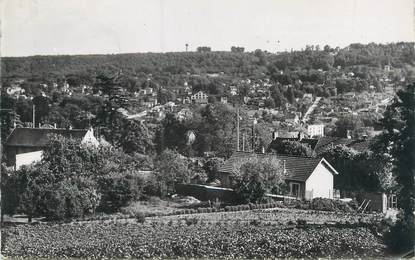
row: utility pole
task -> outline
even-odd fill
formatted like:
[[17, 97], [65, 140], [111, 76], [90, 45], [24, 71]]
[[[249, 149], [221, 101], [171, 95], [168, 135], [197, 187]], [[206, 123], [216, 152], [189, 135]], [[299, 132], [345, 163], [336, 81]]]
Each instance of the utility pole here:
[[35, 106], [33, 103], [32, 110], [32, 128], [35, 128]]
[[257, 124], [257, 122], [255, 118], [252, 125], [252, 137], [251, 135], [252, 141], [252, 150], [255, 151], [255, 143], [254, 145], [255, 139], [255, 130], [254, 132], [255, 128], [255, 124]]
[[239, 151], [239, 108], [237, 108], [237, 145], [236, 150]]
[[242, 138], [242, 151], [245, 151], [245, 133], [243, 133]]

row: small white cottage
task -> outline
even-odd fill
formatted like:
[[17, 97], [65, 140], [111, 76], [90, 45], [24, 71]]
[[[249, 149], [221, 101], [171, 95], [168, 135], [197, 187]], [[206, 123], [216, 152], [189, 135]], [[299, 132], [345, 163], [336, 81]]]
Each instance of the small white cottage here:
[[286, 182], [289, 187], [289, 196], [310, 200], [317, 197], [326, 198], [333, 198], [334, 190], [333, 184], [334, 182], [334, 175], [339, 174], [324, 158], [304, 157], [291, 156], [272, 154], [259, 154], [248, 152], [238, 151], [233, 154], [219, 169], [222, 187], [231, 187], [233, 166], [237, 162], [252, 157], [274, 157], [279, 160], [287, 175]]

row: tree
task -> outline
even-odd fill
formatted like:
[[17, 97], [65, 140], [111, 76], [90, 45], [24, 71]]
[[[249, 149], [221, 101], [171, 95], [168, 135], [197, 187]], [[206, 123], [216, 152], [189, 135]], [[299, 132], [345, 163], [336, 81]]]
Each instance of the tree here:
[[199, 47], [197, 47], [197, 52], [210, 52], [211, 51], [211, 47], [203, 46]]
[[189, 182], [190, 172], [189, 172], [187, 160], [183, 156], [176, 152], [169, 149], [165, 149], [156, 159], [156, 164], [155, 168], [159, 191], [160, 195], [164, 196], [170, 193], [175, 191], [175, 184], [180, 183], [184, 183]]
[[271, 92], [271, 96], [274, 100], [275, 102], [275, 106], [277, 107], [281, 107], [286, 104], [286, 100], [285, 98], [281, 92], [278, 86], [273, 85], [270, 90]]
[[246, 48], [242, 47], [232, 46], [231, 48], [231, 52], [238, 53], [243, 53], [245, 49]]
[[120, 138], [118, 142], [123, 149], [127, 153], [136, 153], [145, 154], [149, 155], [154, 154], [155, 150], [154, 139], [154, 132], [150, 129], [142, 122], [134, 120], [123, 119], [123, 123], [124, 127], [123, 127]]
[[100, 124], [102, 132], [107, 139], [113, 144], [115, 144], [120, 128], [120, 121], [123, 116], [120, 111], [120, 109], [124, 109], [127, 107], [128, 101], [125, 94], [123, 89], [120, 85], [119, 79], [120, 73], [115, 76], [106, 76], [105, 74], [101, 74], [97, 77], [97, 81], [94, 86], [95, 89], [101, 91], [106, 98], [103, 106], [98, 116], [98, 123]]
[[225, 159], [217, 157], [213, 157], [207, 159], [204, 164], [204, 169], [207, 174], [208, 180], [208, 182], [211, 182], [218, 178], [218, 170], [220, 165], [223, 164], [224, 160]]
[[36, 120], [35, 125], [43, 121], [41, 120], [48, 116], [50, 110], [49, 103], [49, 98], [42, 96], [35, 96], [32, 101], [34, 106], [35, 106], [35, 114]]
[[398, 197], [398, 202], [403, 214], [391, 231], [389, 235], [388, 240], [392, 249], [397, 251], [404, 250], [408, 250], [414, 246], [415, 242], [415, 220], [414, 216], [415, 204], [415, 131], [415, 82], [404, 89], [397, 92], [392, 104], [388, 106], [381, 121], [384, 131], [377, 145], [378, 149], [388, 155], [393, 166], [393, 172], [396, 177]]
[[333, 130], [332, 134], [333, 136], [342, 137], [347, 137], [349, 131], [353, 132], [353, 131], [363, 127], [363, 124], [360, 118], [352, 116], [346, 116], [348, 117], [343, 117], [336, 121], [334, 130]]
[[370, 151], [358, 152], [351, 148], [341, 145], [329, 148], [319, 155], [323, 157], [339, 172], [339, 175], [335, 175], [334, 184], [337, 189], [354, 191], [365, 190], [363, 191], [384, 192], [390, 192], [394, 187], [395, 181], [391, 173], [390, 165], [384, 156]]
[[233, 189], [243, 202], [253, 203], [258, 202], [263, 199], [266, 192], [280, 192], [284, 190], [285, 182], [285, 176], [279, 161], [274, 158], [262, 158], [255, 157], [239, 161], [234, 164], [233, 169], [234, 182]]
[[296, 141], [283, 140], [281, 141], [273, 142], [271, 146], [269, 148], [270, 150], [279, 154], [287, 155], [302, 156], [310, 157], [315, 155], [313, 150], [307, 145]]

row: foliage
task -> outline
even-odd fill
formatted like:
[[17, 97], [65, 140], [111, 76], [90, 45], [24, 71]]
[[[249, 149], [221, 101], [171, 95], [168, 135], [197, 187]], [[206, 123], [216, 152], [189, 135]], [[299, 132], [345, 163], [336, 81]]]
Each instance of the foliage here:
[[307, 145], [299, 142], [297, 141], [284, 140], [280, 141], [275, 141], [270, 145], [269, 149], [274, 152], [278, 154], [286, 155], [303, 156], [310, 157], [315, 155], [314, 151]]
[[334, 131], [330, 134], [333, 136], [341, 137], [346, 138], [349, 130], [351, 132], [360, 128], [364, 126], [360, 118], [358, 117], [352, 116], [348, 116], [350, 117], [343, 117], [336, 121]]
[[204, 166], [204, 170], [206, 171], [208, 178], [208, 182], [214, 181], [214, 180], [219, 178], [218, 173], [219, 166], [223, 164], [224, 162], [225, 161], [221, 158], [217, 157], [214, 157], [206, 159]]
[[101, 195], [102, 202], [100, 205], [99, 210], [106, 212], [117, 212], [120, 208], [125, 206], [131, 201], [139, 199], [141, 197], [144, 187], [144, 181], [140, 177], [140, 176], [132, 172], [130, 173], [125, 173], [121, 174], [117, 173], [111, 173], [105, 176], [100, 177], [97, 181], [98, 185], [98, 189]]
[[86, 225], [79, 224], [69, 225], [53, 225], [19, 226], [1, 231], [5, 238], [2, 253], [9, 257], [46, 258], [141, 258], [160, 258], [164, 257], [173, 258], [318, 258], [330, 256], [334, 258], [353, 258], [357, 256], [368, 258], [380, 258], [385, 256], [383, 245], [375, 235], [367, 228], [343, 228], [331, 227], [321, 228], [317, 227], [286, 229], [276, 226], [265, 226], [257, 221], [260, 225], [256, 226], [237, 224], [230, 225], [224, 222], [219, 225], [204, 225], [200, 223], [193, 225], [163, 225], [159, 224], [151, 225], [144, 225], [140, 223], [124, 223], [120, 222], [105, 224], [92, 222]]
[[12, 170], [8, 169], [4, 163], [2, 163], [1, 166], [1, 210], [2, 218], [4, 214], [6, 214], [13, 215], [16, 211], [17, 208], [19, 204], [19, 198], [16, 189], [18, 187], [16, 183], [17, 179], [14, 175]]
[[[12, 186], [17, 197], [19, 210], [31, 216], [44, 216], [50, 219], [61, 219], [81, 217], [85, 215], [94, 213], [97, 207], [103, 211], [114, 211], [124, 206], [130, 201], [141, 197], [145, 183], [138, 171], [143, 164], [143, 160], [138, 155], [132, 156], [124, 153], [120, 150], [109, 147], [96, 147], [80, 144], [80, 140], [66, 138], [56, 135], [50, 135], [48, 143], [43, 152], [43, 157], [40, 163], [27, 167], [23, 167], [7, 179], [7, 184]], [[14, 201], [13, 192], [3, 197], [7, 201]], [[8, 210], [13, 211], [13, 207]]]
[[395, 182], [391, 172], [390, 164], [386, 161], [384, 156], [374, 153], [370, 151], [358, 152], [351, 148], [341, 145], [329, 148], [320, 154], [323, 157], [340, 173], [334, 176], [334, 185], [336, 189], [356, 191], [360, 190], [371, 191], [391, 191], [394, 187]]
[[156, 159], [156, 163], [155, 168], [156, 174], [156, 178], [158, 189], [160, 195], [164, 196], [171, 192], [175, 191], [174, 185], [177, 183], [184, 183], [189, 182], [190, 174], [188, 167], [188, 163], [185, 157], [174, 151], [169, 149], [165, 149]]
[[263, 198], [266, 192], [270, 192], [272, 190], [282, 190], [285, 183], [283, 170], [278, 160], [274, 158], [250, 158], [243, 161], [239, 161], [234, 164], [233, 175], [234, 180], [233, 189], [243, 202], [258, 202]]
[[386, 110], [383, 118], [381, 122], [385, 129], [378, 142], [375, 147], [379, 153], [383, 152], [387, 158], [393, 165], [393, 172], [396, 177], [399, 207], [403, 210], [403, 215], [392, 230], [398, 236], [402, 238], [407, 238], [406, 242], [392, 244], [392, 248], [396, 250], [406, 250], [412, 247], [415, 243], [414, 231], [415, 221], [414, 213], [415, 207], [415, 167], [414, 163], [415, 153], [414, 149], [415, 145], [415, 83], [408, 85], [405, 89], [398, 91], [392, 104]]
[[122, 119], [122, 115], [119, 109], [126, 109], [128, 101], [119, 81], [120, 74], [113, 76], [108, 76], [103, 73], [97, 77], [97, 81], [94, 86], [95, 89], [101, 92], [104, 97], [106, 97], [102, 108], [98, 115], [98, 122], [102, 128], [102, 131], [105, 137], [113, 144], [115, 144], [118, 136], [119, 130], [122, 125], [119, 123]]
[[122, 149], [127, 153], [138, 153], [142, 154], [151, 155], [155, 153], [155, 149], [154, 140], [155, 134], [153, 130], [143, 123], [135, 120], [128, 120], [126, 119], [122, 121], [123, 126], [121, 130], [121, 136], [117, 142]]

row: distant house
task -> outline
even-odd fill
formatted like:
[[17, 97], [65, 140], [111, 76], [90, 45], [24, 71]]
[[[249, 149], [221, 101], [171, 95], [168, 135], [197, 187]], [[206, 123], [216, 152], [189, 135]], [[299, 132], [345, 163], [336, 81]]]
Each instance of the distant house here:
[[237, 151], [219, 168], [221, 183], [222, 187], [231, 187], [233, 180], [233, 173], [234, 165], [239, 162], [253, 157], [262, 158], [275, 158], [280, 162], [286, 175], [285, 180], [289, 188], [289, 192], [287, 195], [298, 198], [309, 200], [317, 197], [328, 198], [333, 198], [334, 190], [334, 176], [339, 173], [323, 158], [300, 157], [271, 154], [258, 154], [247, 152]]
[[143, 106], [151, 108], [152, 107], [156, 106], [158, 103], [158, 102], [157, 98], [153, 97], [146, 97], [142, 99], [140, 99], [140, 105]]
[[7, 94], [10, 95], [20, 94], [25, 92], [26, 91], [19, 86], [11, 86], [13, 87], [8, 87], [6, 90]]
[[312, 124], [307, 126], [307, 134], [311, 137], [323, 137], [324, 135], [324, 124]]
[[227, 104], [228, 101], [226, 96], [222, 96], [221, 99], [221, 101], [220, 102], [224, 104]]
[[233, 97], [234, 96], [238, 94], [238, 90], [236, 86], [232, 86], [228, 87], [230, 88], [230, 93]]
[[200, 91], [196, 93], [191, 96], [191, 100], [196, 104], [207, 104], [208, 102], [208, 95], [203, 92], [204, 91]]
[[48, 142], [48, 134], [55, 134], [70, 138], [76, 138], [81, 140], [81, 143], [89, 144], [97, 147], [100, 143], [94, 136], [93, 129], [86, 130], [86, 129], [81, 130], [69, 129], [41, 128], [15, 128], [8, 138], [5, 144], [6, 166], [14, 166], [15, 169], [19, 169], [21, 166], [30, 164], [41, 160], [43, 150], [46, 146]]
[[318, 139], [314, 138], [310, 138], [306, 137], [304, 133], [300, 132], [288, 132], [284, 133], [274, 132], [272, 134], [272, 140], [268, 147], [268, 151], [278, 150], [278, 147], [285, 141], [298, 142], [304, 145], [309, 147], [312, 150], [314, 150], [318, 142]]

